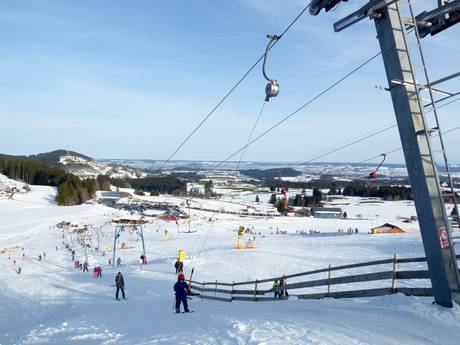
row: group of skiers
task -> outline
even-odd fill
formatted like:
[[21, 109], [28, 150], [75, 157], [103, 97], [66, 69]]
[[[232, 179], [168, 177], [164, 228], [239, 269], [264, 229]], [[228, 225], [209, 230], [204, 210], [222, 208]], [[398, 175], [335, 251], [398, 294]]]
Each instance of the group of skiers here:
[[[185, 281], [185, 277], [183, 272], [184, 266], [183, 262], [178, 259], [175, 263], [176, 274], [179, 274], [176, 282], [173, 287], [175, 294], [175, 309], [176, 313], [180, 313], [180, 306], [182, 303], [184, 312], [186, 313], [190, 312], [187, 301], [187, 297], [190, 293], [190, 289], [189, 284]], [[125, 281], [122, 272], [118, 272], [115, 278], [115, 286], [116, 288], [115, 299], [120, 301], [119, 295], [121, 290], [122, 299], [126, 300], [125, 287]], [[89, 263], [85, 260], [82, 264], [79, 260], [75, 260], [75, 251], [67, 245], [66, 247], [71, 253], [75, 268], [80, 269], [84, 272], [88, 272]], [[95, 266], [93, 273], [93, 277], [102, 277], [102, 270], [101, 266]], [[141, 265], [147, 263], [146, 256], [141, 254], [139, 261]], [[121, 267], [121, 259], [119, 256], [116, 261], [116, 266]], [[109, 260], [109, 265], [112, 263]]]
[[287, 282], [285, 276], [283, 275], [279, 280], [275, 280], [272, 288], [274, 292], [274, 297], [276, 298], [288, 297], [289, 295], [286, 288]]

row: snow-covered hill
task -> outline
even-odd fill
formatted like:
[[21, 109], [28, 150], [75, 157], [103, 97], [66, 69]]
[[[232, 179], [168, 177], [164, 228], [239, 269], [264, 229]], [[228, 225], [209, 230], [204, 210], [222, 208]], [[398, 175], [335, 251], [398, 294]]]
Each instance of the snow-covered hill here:
[[113, 163], [109, 164], [100, 163], [94, 160], [90, 160], [79, 156], [67, 155], [59, 157], [59, 166], [71, 173], [82, 178], [94, 178], [100, 175], [107, 175], [112, 178], [137, 178], [145, 176], [147, 175], [133, 168], [120, 164]]
[[[325, 299], [313, 301], [296, 299], [293, 292], [287, 301], [257, 303], [249, 302], [221, 302], [201, 301], [196, 297], [189, 301], [193, 314], [175, 314], [173, 308], [174, 298], [172, 287], [176, 279], [173, 265], [180, 249], [186, 250], [185, 271], [187, 277], [195, 266], [194, 281], [235, 281], [269, 277], [337, 265], [392, 257], [394, 253], [407, 257], [423, 255], [423, 247], [419, 233], [372, 236], [365, 231], [379, 222], [394, 221], [401, 211], [402, 202], [370, 204], [356, 198], [344, 199], [341, 206], [351, 214], [380, 215], [372, 219], [321, 219], [297, 217], [256, 218], [191, 210], [191, 233], [184, 233], [188, 228], [188, 221], [170, 222], [154, 219], [144, 227], [144, 232], [148, 264], [140, 268], [138, 261], [143, 247], [136, 233], [123, 231], [119, 240], [127, 247], [116, 255], [122, 258], [122, 267], [114, 268], [108, 265], [115, 226], [110, 221], [115, 218], [134, 217], [127, 212], [92, 204], [59, 208], [52, 200], [57, 190], [50, 187], [31, 186], [31, 191], [11, 200], [0, 200], [0, 266], [0, 344], [204, 344], [304, 344], [327, 345], [333, 344], [418, 345], [430, 344], [455, 345], [460, 337], [460, 308], [445, 309], [432, 304], [432, 298], [407, 297], [400, 295], [342, 300]], [[236, 230], [241, 223], [255, 230], [257, 250], [235, 250]], [[337, 232], [337, 228], [359, 227], [359, 234], [344, 236], [318, 236], [298, 235], [297, 230], [317, 229], [323, 232]], [[63, 221], [90, 228], [89, 248], [82, 247], [83, 237], [71, 229], [59, 229], [54, 225]], [[115, 301], [114, 277], [118, 271], [123, 272], [128, 300]], [[84, 261], [88, 255], [90, 274], [75, 269], [66, 245], [75, 250], [77, 260]], [[233, 203], [206, 199], [206, 206], [214, 209], [235, 207]], [[183, 203], [183, 199], [166, 196], [144, 198], [159, 201]], [[99, 264], [103, 267], [102, 278], [92, 278], [91, 269]], [[99, 241], [106, 254], [93, 250]], [[249, 203], [253, 198], [238, 200], [235, 193], [234, 202]], [[413, 214], [414, 206], [408, 204], [406, 214]], [[275, 234], [276, 229], [284, 230], [287, 234]], [[401, 282], [405, 287], [418, 282]], [[21, 274], [16, 273], [21, 266]]]

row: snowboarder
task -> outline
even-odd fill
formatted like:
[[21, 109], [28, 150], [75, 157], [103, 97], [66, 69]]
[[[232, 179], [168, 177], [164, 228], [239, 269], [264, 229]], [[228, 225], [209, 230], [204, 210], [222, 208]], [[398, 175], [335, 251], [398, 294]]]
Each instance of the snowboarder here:
[[121, 289], [123, 299], [126, 299], [124, 289], [124, 280], [123, 276], [121, 272], [118, 272], [118, 273], [115, 279], [116, 287], [116, 300], [119, 300], [118, 295], [119, 297], [119, 292]]
[[279, 284], [281, 289], [280, 288], [279, 297], [282, 297], [284, 295], [286, 297], [290, 296], [289, 295], [286, 288], [286, 283], [287, 285], [286, 279], [284, 274], [283, 276], [280, 280]]
[[118, 257], [116, 263], [117, 263], [117, 267], [120, 267], [121, 265], [121, 259], [122, 258]]
[[280, 297], [281, 295], [279, 291], [276, 289], [279, 287], [279, 283], [278, 280], [275, 280], [273, 284], [272, 290], [273, 288], [274, 292], [274, 298]]
[[88, 267], [88, 262], [85, 260], [83, 264], [83, 274], [86, 270], [86, 272], [89, 272]]
[[189, 290], [189, 286], [185, 281], [185, 277], [183, 273], [178, 274], [178, 281], [174, 284], [174, 288], [176, 301], [175, 307], [176, 313], [180, 313], [180, 305], [182, 301], [182, 303], [184, 308], [184, 312], [189, 312], [187, 300], [187, 294]]

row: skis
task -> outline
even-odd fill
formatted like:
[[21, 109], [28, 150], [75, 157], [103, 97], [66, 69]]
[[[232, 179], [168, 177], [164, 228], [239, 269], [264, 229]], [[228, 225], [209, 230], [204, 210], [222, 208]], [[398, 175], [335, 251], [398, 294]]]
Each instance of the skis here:
[[194, 313], [194, 311], [192, 310], [187, 311], [189, 312], [175, 312], [175, 314], [185, 314]]

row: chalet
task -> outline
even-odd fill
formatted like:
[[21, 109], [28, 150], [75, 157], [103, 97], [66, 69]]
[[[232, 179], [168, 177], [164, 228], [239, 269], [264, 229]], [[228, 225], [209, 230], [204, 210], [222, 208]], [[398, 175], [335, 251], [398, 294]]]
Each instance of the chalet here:
[[313, 207], [311, 211], [312, 215], [316, 218], [328, 218], [341, 219], [342, 217], [342, 210], [341, 208], [323, 207]]

